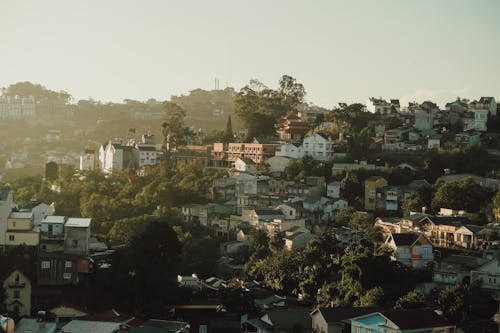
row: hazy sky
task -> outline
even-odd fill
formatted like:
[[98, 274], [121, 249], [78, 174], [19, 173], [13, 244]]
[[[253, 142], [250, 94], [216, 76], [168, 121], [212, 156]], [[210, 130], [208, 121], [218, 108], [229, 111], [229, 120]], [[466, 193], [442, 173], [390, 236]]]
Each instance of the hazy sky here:
[[125, 98], [144, 100], [151, 97], [163, 100], [196, 88], [211, 89], [217, 76], [222, 88], [228, 85], [238, 89], [255, 77], [273, 88], [282, 74], [292, 75], [306, 87], [308, 101], [329, 108], [339, 102], [365, 102], [369, 96], [397, 97], [404, 101], [432, 99], [440, 103], [457, 96], [473, 97], [492, 95], [500, 99], [500, 0], [373, 0], [367, 1], [302, 0], [211, 0], [190, 1], [186, 0], [87, 0], [83, 1], [53, 0], [0, 0], [0, 87], [23, 80], [39, 83], [53, 90], [67, 90], [77, 99], [92, 97], [104, 101], [120, 101]]

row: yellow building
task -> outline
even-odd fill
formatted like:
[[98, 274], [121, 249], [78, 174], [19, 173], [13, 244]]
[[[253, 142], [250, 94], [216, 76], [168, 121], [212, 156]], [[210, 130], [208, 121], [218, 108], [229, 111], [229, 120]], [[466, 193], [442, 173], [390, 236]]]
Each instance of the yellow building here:
[[365, 210], [371, 211], [375, 209], [376, 189], [379, 187], [387, 186], [388, 184], [387, 180], [380, 176], [373, 176], [366, 179], [364, 184], [365, 186], [364, 202], [364, 206]]
[[6, 246], [18, 246], [24, 244], [28, 246], [38, 246], [39, 242], [40, 232], [38, 227], [34, 227], [33, 222], [33, 214], [25, 212], [12, 212], [9, 216], [7, 222], [7, 230], [5, 236], [5, 242]]

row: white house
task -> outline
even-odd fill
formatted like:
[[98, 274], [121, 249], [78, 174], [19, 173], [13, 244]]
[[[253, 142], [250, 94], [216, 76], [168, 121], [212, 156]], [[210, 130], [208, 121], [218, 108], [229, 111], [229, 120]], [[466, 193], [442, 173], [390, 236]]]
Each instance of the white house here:
[[334, 181], [327, 184], [327, 197], [332, 198], [340, 198], [341, 188], [341, 182], [339, 181]]
[[94, 171], [95, 167], [95, 151], [90, 149], [86, 149], [83, 154], [81, 154], [79, 159], [80, 161], [79, 165], [79, 169], [83, 171]]
[[33, 217], [34, 225], [36, 226], [40, 225], [42, 220], [46, 217], [54, 214], [56, 209], [52, 206], [44, 203], [39, 203], [37, 204], [31, 208], [31, 212], [33, 213]]
[[475, 269], [470, 272], [470, 282], [481, 281], [481, 288], [492, 290], [497, 294], [500, 290], [500, 261], [497, 259], [493, 259], [495, 260], [490, 261]]
[[303, 147], [304, 155], [310, 156], [317, 160], [329, 160], [333, 158], [334, 151], [333, 146], [333, 142], [331, 138], [326, 135], [322, 133], [315, 133], [315, 134], [305, 137], [303, 141]]
[[428, 261], [432, 261], [434, 258], [432, 245], [429, 239], [423, 234], [410, 232], [412, 233], [391, 233], [384, 243], [394, 249], [394, 254], [393, 259], [412, 267], [423, 267]]
[[243, 157], [238, 157], [234, 163], [234, 168], [236, 171], [249, 173], [253, 175], [256, 171], [257, 167], [256, 163], [251, 160], [251, 159]]
[[295, 144], [290, 143], [282, 145], [276, 149], [275, 156], [286, 157], [294, 159], [299, 159], [303, 158], [304, 154], [303, 146], [299, 144]]

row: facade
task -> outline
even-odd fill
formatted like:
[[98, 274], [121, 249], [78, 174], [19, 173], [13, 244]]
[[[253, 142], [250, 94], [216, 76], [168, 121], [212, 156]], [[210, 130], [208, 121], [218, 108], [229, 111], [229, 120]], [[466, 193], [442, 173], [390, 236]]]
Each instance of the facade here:
[[65, 235], [64, 240], [64, 252], [72, 254], [80, 254], [87, 255], [89, 251], [89, 242], [90, 236], [91, 218], [69, 218], [64, 226]]
[[276, 152], [276, 156], [292, 158], [293, 159], [299, 159], [303, 158], [304, 154], [303, 147], [301, 144], [297, 144], [289, 143], [277, 147]]
[[1, 280], [6, 296], [5, 304], [8, 311], [18, 314], [20, 316], [31, 316], [31, 281], [24, 271], [18, 268], [14, 268], [7, 273]]
[[366, 179], [364, 183], [365, 190], [364, 193], [364, 206], [365, 210], [371, 211], [375, 209], [376, 190], [377, 188], [387, 186], [388, 184], [387, 180], [380, 176], [373, 176]]
[[40, 225], [42, 220], [46, 217], [54, 214], [55, 210], [53, 206], [45, 204], [46, 203], [39, 203], [34, 205], [31, 209], [31, 211], [33, 214], [34, 226], [39, 226]]
[[83, 154], [80, 155], [79, 162], [79, 169], [82, 171], [94, 171], [96, 166], [95, 151], [91, 149], [86, 149]]
[[21, 245], [34, 246], [39, 246], [39, 237], [40, 235], [39, 228], [34, 226], [33, 221], [33, 214], [30, 212], [26, 212], [22, 213], [18, 212], [12, 212], [9, 216], [7, 222], [7, 230], [5, 236], [5, 245], [8, 246], [13, 247]]
[[5, 119], [36, 119], [35, 106], [35, 100], [33, 96], [25, 97], [20, 97], [0, 96], [0, 118]]
[[211, 153], [214, 160], [217, 161], [231, 163], [235, 161], [239, 157], [247, 158], [258, 164], [262, 163], [265, 160], [275, 155], [277, 144], [262, 144], [255, 140], [251, 143], [230, 143], [226, 145], [222, 143], [214, 143], [213, 149]]
[[337, 181], [335, 182], [331, 182], [327, 184], [327, 197], [332, 198], [340, 198], [341, 192], [341, 182]]
[[384, 243], [394, 249], [394, 259], [406, 265], [413, 267], [423, 267], [428, 262], [434, 259], [432, 243], [429, 240], [424, 234], [416, 233], [391, 233]]
[[37, 259], [37, 284], [43, 286], [56, 286], [76, 284], [80, 282], [87, 274], [91, 272], [91, 263], [88, 257], [81, 255], [75, 255], [64, 253], [45, 253], [41, 252]]
[[4, 236], [7, 230], [7, 221], [10, 214], [12, 210], [13, 200], [12, 193], [9, 189], [5, 188], [0, 188], [0, 247], [5, 246], [6, 238]]
[[256, 171], [256, 165], [251, 159], [238, 157], [234, 163], [234, 168], [235, 170], [240, 172], [255, 173]]
[[371, 113], [376, 113], [380, 114], [385, 115], [393, 113], [396, 113], [400, 111], [400, 105], [399, 100], [395, 99], [391, 100], [391, 102], [387, 102], [385, 99], [379, 98], [379, 99], [372, 97], [370, 97], [366, 103], [366, 110]]
[[48, 216], [42, 220], [40, 228], [40, 250], [47, 253], [56, 252], [60, 252], [64, 251], [64, 225], [67, 219], [65, 216]]
[[439, 107], [435, 104], [428, 101], [414, 107], [413, 110], [415, 117], [414, 127], [422, 131], [431, 130], [434, 124], [434, 119], [436, 115], [439, 111]]
[[303, 143], [303, 151], [305, 156], [310, 156], [317, 160], [324, 160], [324, 161], [333, 159], [334, 150], [333, 147], [333, 140], [329, 137], [324, 134], [320, 133], [315, 133], [314, 135], [308, 136], [304, 138]]

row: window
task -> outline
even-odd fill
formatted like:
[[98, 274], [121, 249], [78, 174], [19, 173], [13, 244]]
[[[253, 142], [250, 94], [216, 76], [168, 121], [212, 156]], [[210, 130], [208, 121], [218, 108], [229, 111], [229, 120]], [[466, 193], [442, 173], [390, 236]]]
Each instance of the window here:
[[63, 279], [67, 279], [65, 280], [71, 279], [72, 274], [70, 273], [64, 273], [63, 275]]
[[9, 241], [14, 241], [15, 237], [14, 235], [9, 235]]
[[20, 297], [20, 291], [18, 290], [14, 290], [13, 294], [13, 298], [15, 299], [19, 299]]
[[44, 269], [49, 269], [50, 267], [50, 261], [42, 261], [41, 264], [41, 268]]
[[72, 266], [72, 262], [70, 261], [65, 261], [65, 267], [67, 268], [71, 268]]

